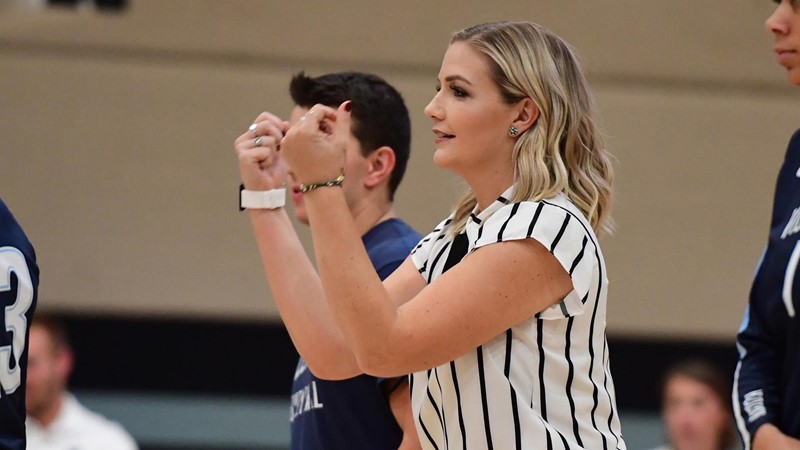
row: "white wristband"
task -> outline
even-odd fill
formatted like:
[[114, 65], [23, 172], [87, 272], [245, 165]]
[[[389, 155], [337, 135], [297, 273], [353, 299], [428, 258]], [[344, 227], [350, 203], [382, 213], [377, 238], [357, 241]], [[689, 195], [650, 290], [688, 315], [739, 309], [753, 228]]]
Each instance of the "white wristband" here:
[[249, 209], [276, 209], [285, 206], [286, 188], [281, 188], [264, 191], [257, 191], [242, 189], [240, 191], [240, 210]]

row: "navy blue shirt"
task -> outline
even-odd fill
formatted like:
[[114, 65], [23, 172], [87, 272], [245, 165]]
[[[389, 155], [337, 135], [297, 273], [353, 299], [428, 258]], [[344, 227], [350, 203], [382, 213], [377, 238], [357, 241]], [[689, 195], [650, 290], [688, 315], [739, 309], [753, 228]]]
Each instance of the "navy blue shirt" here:
[[800, 129], [791, 139], [777, 182], [769, 239], [755, 276], [750, 295], [749, 304], [737, 341], [740, 357], [735, 379], [734, 405], [740, 432], [747, 449], [757, 428], [766, 423], [771, 423], [788, 435], [800, 439], [800, 317], [800, 278], [798, 270], [800, 257]]
[[0, 450], [26, 450], [25, 429], [25, 383], [27, 372], [27, 356], [28, 334], [37, 299], [39, 270], [36, 264], [34, 249], [23, 231], [1, 198], [0, 201], [0, 316], [2, 320], [0, 328]]
[[[367, 375], [361, 375], [346, 380], [332, 381], [319, 379], [312, 374], [301, 357], [294, 377], [291, 402], [291, 450], [397, 450], [402, 440], [402, 431], [396, 422], [381, 384], [383, 380]], [[382, 280], [389, 276], [406, 258], [422, 237], [399, 219], [389, 219], [373, 227], [362, 239], [372, 263]]]

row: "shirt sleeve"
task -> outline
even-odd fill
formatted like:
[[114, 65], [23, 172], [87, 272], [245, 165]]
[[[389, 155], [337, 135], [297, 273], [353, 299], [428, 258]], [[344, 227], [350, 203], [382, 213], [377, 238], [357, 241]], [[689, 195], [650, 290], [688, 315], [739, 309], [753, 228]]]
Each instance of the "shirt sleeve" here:
[[433, 231], [421, 239], [419, 243], [415, 246], [410, 255], [413, 262], [421, 274], [427, 279], [427, 275], [428, 267], [427, 263], [432, 250], [438, 241], [445, 237], [446, 228], [452, 221], [452, 215], [437, 225]]
[[522, 202], [504, 206], [487, 219], [475, 244], [474, 249], [490, 244], [531, 238], [539, 242], [553, 254], [572, 279], [573, 289], [561, 302], [542, 311], [537, 317], [544, 319], [560, 319], [582, 314], [591, 285], [597, 276], [597, 264], [596, 247], [593, 234], [581, 218], [571, 211], [561, 206], [545, 202]]
[[750, 441], [758, 428], [767, 423], [775, 423], [780, 406], [777, 375], [779, 370], [775, 343], [756, 306], [751, 302], [745, 314], [742, 326], [737, 337], [737, 346], [741, 357], [736, 371], [734, 392], [735, 412], [743, 439]]

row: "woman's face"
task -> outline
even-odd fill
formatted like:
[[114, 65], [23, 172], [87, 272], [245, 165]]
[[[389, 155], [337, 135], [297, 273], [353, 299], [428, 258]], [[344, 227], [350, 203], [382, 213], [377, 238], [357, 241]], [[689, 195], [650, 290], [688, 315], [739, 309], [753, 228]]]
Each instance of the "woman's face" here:
[[675, 450], [711, 450], [719, 448], [722, 431], [728, 424], [729, 418], [725, 406], [712, 389], [706, 385], [693, 379], [680, 375], [671, 379], [665, 387], [663, 413], [669, 439], [672, 446]]
[[765, 25], [768, 30], [774, 34], [775, 38], [775, 51], [777, 55], [778, 63], [787, 69], [787, 77], [790, 83], [800, 86], [800, 0], [781, 0], [773, 14], [766, 20]]
[[425, 114], [433, 120], [436, 148], [433, 160], [438, 166], [449, 169], [465, 177], [477, 170], [494, 172], [496, 176], [513, 176], [513, 165], [510, 160], [514, 142], [507, 132], [518, 114], [513, 106], [506, 104], [502, 99], [499, 89], [491, 77], [487, 57], [461, 41], [450, 45], [444, 57], [437, 81], [437, 92], [425, 109]]

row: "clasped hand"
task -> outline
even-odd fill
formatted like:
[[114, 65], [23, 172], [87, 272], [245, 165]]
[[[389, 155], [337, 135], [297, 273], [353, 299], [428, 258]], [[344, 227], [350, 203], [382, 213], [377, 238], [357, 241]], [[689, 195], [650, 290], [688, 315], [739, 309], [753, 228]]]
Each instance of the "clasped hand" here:
[[251, 190], [266, 190], [278, 188], [286, 184], [287, 169], [291, 169], [294, 179], [299, 182], [308, 184], [332, 180], [344, 173], [347, 142], [350, 132], [350, 101], [343, 103], [337, 110], [320, 104], [314, 106], [295, 124], [290, 127], [289, 123], [268, 112], [260, 114], [246, 132], [241, 135], [235, 140], [234, 147], [239, 160], [240, 175], [245, 188]]
[[350, 132], [351, 121], [350, 112], [351, 101], [346, 101], [336, 109], [319, 104], [315, 105], [290, 128], [281, 142], [282, 149], [281, 153], [291, 170], [295, 179], [304, 184], [318, 183], [333, 180], [344, 173], [347, 143]]

